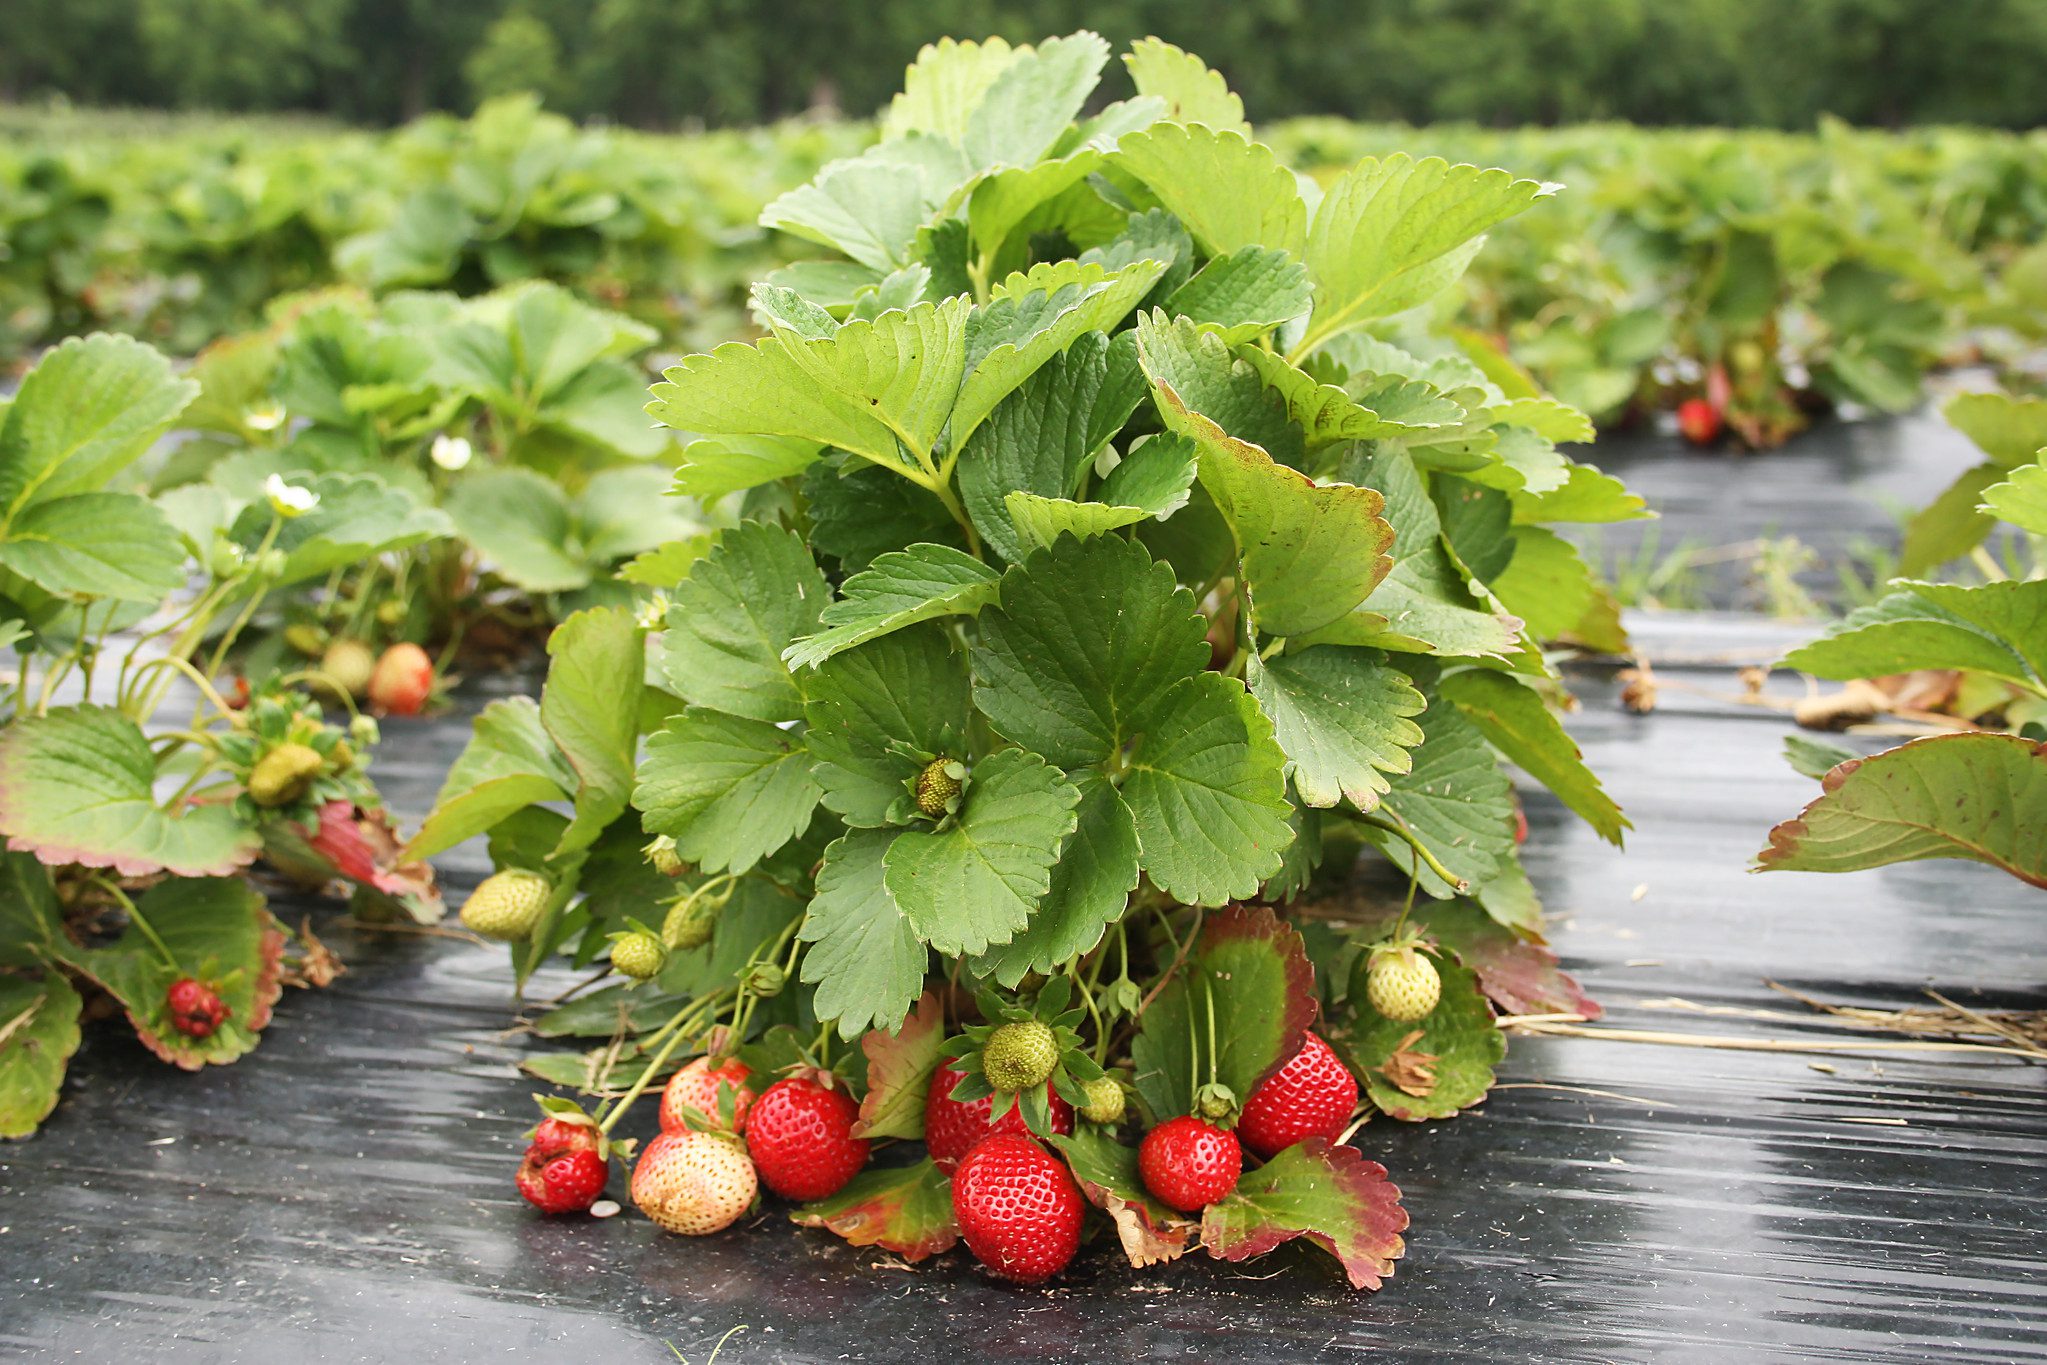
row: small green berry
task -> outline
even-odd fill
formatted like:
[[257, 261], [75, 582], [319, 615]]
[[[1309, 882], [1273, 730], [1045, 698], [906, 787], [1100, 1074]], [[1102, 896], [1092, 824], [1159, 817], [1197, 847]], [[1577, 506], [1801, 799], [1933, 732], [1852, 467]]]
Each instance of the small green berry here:
[[955, 811], [967, 771], [965, 766], [956, 760], [940, 757], [933, 760], [922, 769], [915, 780], [914, 797], [918, 810], [929, 818], [938, 819]]
[[1104, 1076], [1085, 1084], [1086, 1103], [1079, 1110], [1082, 1117], [1097, 1125], [1112, 1126], [1123, 1121], [1127, 1107], [1127, 1098], [1122, 1086], [1112, 1077]]
[[670, 907], [662, 925], [662, 938], [668, 948], [676, 950], [695, 949], [710, 941], [717, 923], [718, 906], [703, 899], [686, 897]]
[[1059, 1049], [1056, 1035], [1046, 1023], [1033, 1019], [1001, 1025], [990, 1035], [982, 1050], [982, 1069], [989, 1083], [999, 1092], [1016, 1093], [1044, 1084], [1050, 1077], [1058, 1063]]
[[611, 951], [611, 961], [615, 970], [636, 981], [646, 980], [658, 974], [666, 962], [666, 951], [659, 939], [649, 933], [633, 932], [614, 939]]

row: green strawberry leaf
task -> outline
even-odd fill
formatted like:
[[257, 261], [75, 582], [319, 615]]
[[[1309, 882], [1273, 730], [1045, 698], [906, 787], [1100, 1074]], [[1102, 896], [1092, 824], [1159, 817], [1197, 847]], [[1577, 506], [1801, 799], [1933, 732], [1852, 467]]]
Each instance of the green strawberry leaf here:
[[868, 1169], [856, 1175], [839, 1193], [792, 1210], [791, 1220], [801, 1226], [827, 1228], [858, 1248], [873, 1246], [900, 1256], [913, 1264], [950, 1249], [958, 1239], [958, 1227], [954, 1219], [950, 1177], [927, 1158], [911, 1166]]
[[[131, 926], [113, 944], [99, 949], [68, 948], [66, 963], [89, 976], [120, 1002], [144, 1046], [163, 1060], [186, 1070], [232, 1062], [254, 1048], [280, 994], [286, 933], [265, 908], [262, 896], [240, 879], [228, 877], [187, 877], [160, 883], [139, 897], [138, 908], [179, 964], [175, 970], [142, 932]], [[170, 1023], [166, 996], [174, 980], [189, 973], [214, 988], [228, 1008], [228, 1018], [204, 1040], [187, 1037]]]
[[799, 979], [815, 987], [812, 1008], [819, 1020], [837, 1021], [841, 1037], [854, 1038], [870, 1027], [898, 1028], [923, 990], [929, 952], [886, 886], [884, 858], [895, 837], [890, 831], [855, 829], [828, 846], [798, 938], [810, 945], [803, 958]]
[[1822, 793], [1797, 817], [1772, 829], [1769, 845], [1757, 855], [1757, 870], [1850, 871], [1930, 858], [1960, 858], [1989, 864], [2035, 887], [2047, 888], [2047, 746], [2015, 736], [1990, 733], [1961, 733], [1916, 740], [1867, 758], [1843, 763], [1825, 776]]
[[921, 48], [915, 62], [907, 69], [903, 90], [896, 94], [878, 121], [883, 139], [895, 139], [914, 133], [928, 133], [956, 145], [963, 142], [969, 120], [1003, 71], [1022, 58], [1019, 50], [997, 36], [983, 42], [961, 41], [947, 37]]
[[2039, 452], [2047, 446], [2047, 398], [2014, 396], [1993, 392], [1961, 393], [1947, 401], [1942, 410], [1943, 417], [1981, 449], [1999, 467], [2010, 470], [2035, 461]]
[[825, 806], [854, 827], [873, 827], [890, 823], [890, 812], [929, 757], [965, 758], [970, 696], [967, 663], [939, 624], [923, 622], [831, 656], [809, 676], [808, 741]]
[[[1447, 1118], [1482, 1101], [1494, 1082], [1494, 1068], [1506, 1053], [1506, 1040], [1471, 968], [1439, 956], [1434, 961], [1442, 980], [1441, 998], [1433, 1013], [1413, 1023], [1390, 1020], [1364, 1008], [1346, 1026], [1330, 1031], [1328, 1040], [1362, 1079], [1367, 1097], [1380, 1111], [1403, 1122]], [[1361, 957], [1351, 990], [1354, 1001], [1363, 1001]]]
[[1098, 82], [1110, 49], [1100, 36], [1084, 30], [1068, 36], [1049, 39], [1032, 47], [1019, 47], [968, 114], [957, 140], [974, 169], [995, 165], [1030, 166], [1046, 155], [1078, 114]]
[[509, 583], [533, 593], [567, 592], [589, 585], [594, 570], [575, 541], [571, 507], [566, 495], [555, 481], [520, 465], [486, 469], [457, 482], [446, 503], [456, 531]]
[[[826, 167], [814, 180], [773, 200], [761, 211], [760, 225], [838, 250], [881, 275], [910, 263], [910, 246], [931, 207], [922, 171], [914, 164], [869, 156], [838, 161]], [[689, 422], [670, 424], [690, 429]]]
[[1213, 1257], [1237, 1263], [1266, 1253], [1285, 1242], [1302, 1235], [1338, 1259], [1353, 1289], [1377, 1290], [1394, 1271], [1394, 1262], [1404, 1254], [1408, 1216], [1384, 1167], [1367, 1160], [1351, 1147], [1332, 1147], [1322, 1138], [1311, 1138], [1286, 1150], [1256, 1170], [1244, 1173], [1233, 1193], [1204, 1211], [1200, 1238]]
[[1337, 646], [1319, 646], [1262, 660], [1254, 653], [1246, 670], [1249, 689], [1273, 724], [1275, 738], [1287, 756], [1287, 770], [1304, 804], [1330, 808], [1347, 799], [1360, 810], [1371, 810], [1388, 787], [1385, 773], [1404, 773], [1412, 766], [1409, 750], [1422, 742], [1422, 729], [1411, 720], [1428, 704], [1406, 675], [1391, 666], [1382, 652]]
[[668, 690], [692, 704], [775, 724], [801, 718], [803, 691], [781, 656], [795, 640], [814, 633], [831, 592], [800, 536], [764, 522], [746, 522], [721, 534], [711, 552], [693, 566], [689, 576], [672, 591], [666, 631], [659, 650], [658, 672]]
[[1505, 757], [1544, 784], [1606, 840], [1620, 846], [1624, 829], [1633, 828], [1584, 761], [1580, 749], [1535, 691], [1509, 675], [1492, 670], [1472, 669], [1447, 675], [1438, 682], [1438, 695], [1454, 704]]
[[1539, 522], [1612, 523], [1652, 517], [1643, 498], [1628, 491], [1621, 481], [1587, 464], [1571, 462], [1563, 485], [1538, 495], [1520, 489], [1512, 492], [1515, 523], [1523, 526]]
[[1284, 405], [1288, 416], [1302, 428], [1306, 448], [1311, 451], [1347, 441], [1416, 438], [1458, 425], [1466, 419], [1465, 409], [1431, 384], [1398, 376], [1368, 376], [1355, 390], [1321, 382], [1274, 353], [1252, 345], [1240, 345], [1233, 352]]
[[31, 1135], [56, 1106], [70, 1058], [79, 1046], [81, 998], [60, 972], [50, 969], [37, 978], [0, 974], [0, 1138], [19, 1138]]
[[979, 643], [972, 656], [977, 704], [999, 733], [1067, 769], [1103, 763], [1160, 717], [1160, 704], [1170, 688], [1206, 666], [1210, 654], [1193, 595], [1176, 585], [1171, 567], [1154, 562], [1141, 545], [1104, 535], [1084, 540], [1064, 538], [1003, 575], [998, 604], [982, 610]]
[[0, 536], [0, 569], [10, 570], [55, 596], [158, 602], [185, 586], [186, 550], [179, 534], [165, 514], [146, 499], [131, 493], [87, 492], [35, 501], [12, 518]]
[[877, 557], [868, 568], [844, 581], [841, 599], [825, 606], [818, 620], [826, 629], [800, 640], [783, 651], [783, 659], [791, 670], [816, 666], [836, 653], [922, 621], [953, 615], [972, 615], [995, 597], [999, 573], [973, 557], [943, 545], [919, 544]]
[[867, 1060], [867, 1091], [852, 1135], [863, 1138], [890, 1137], [923, 1139], [928, 1091], [946, 1037], [943, 1005], [936, 994], [925, 992], [909, 1016], [891, 1032], [880, 1028], [869, 1030], [860, 1041]]
[[1049, 549], [1064, 533], [1083, 539], [1144, 521], [1166, 518], [1189, 502], [1197, 468], [1193, 444], [1178, 436], [1162, 435], [1147, 440], [1116, 465], [1096, 492], [1096, 500], [1083, 502], [1045, 497], [1021, 490], [1008, 493], [1003, 499], [1017, 540], [1025, 550]]
[[1110, 1215], [1126, 1257], [1135, 1269], [1172, 1261], [1194, 1246], [1200, 1225], [1154, 1199], [1143, 1186], [1136, 1149], [1120, 1144], [1111, 1134], [1091, 1124], [1082, 1124], [1070, 1135], [1052, 1137], [1087, 1200]]
[[1307, 241], [1307, 213], [1292, 171], [1285, 167], [1270, 148], [1248, 140], [1241, 132], [1190, 124], [1161, 123], [1122, 137], [1112, 160], [1144, 183], [1210, 256], [1226, 256], [1245, 246], [1259, 246], [1299, 255]]
[[692, 707], [672, 719], [649, 739], [638, 772], [632, 803], [643, 812], [645, 832], [671, 836], [681, 857], [706, 872], [744, 872], [806, 830], [821, 795], [801, 734], [769, 723]]
[[972, 954], [1011, 940], [1027, 923], [1034, 907], [1050, 887], [1051, 869], [1067, 836], [1074, 830], [1079, 792], [1039, 756], [1019, 750], [1001, 750], [978, 761], [971, 770], [965, 801], [955, 822], [935, 832], [912, 830], [899, 834], [885, 853], [885, 888], [924, 942], [943, 954]]
[[989, 950], [975, 967], [1013, 990], [1028, 973], [1049, 973], [1100, 943], [1107, 926], [1121, 919], [1139, 879], [1140, 848], [1133, 815], [1112, 784], [1097, 772], [1081, 771], [1069, 779], [1080, 792], [1075, 828], [1058, 855], [1049, 888], [1023, 930], [1006, 945]]
[[68, 339], [50, 351], [22, 379], [9, 404], [0, 411], [0, 544], [12, 540], [20, 516], [35, 504], [100, 490], [145, 452], [199, 391], [199, 384], [173, 376], [170, 361], [146, 344], [121, 336], [99, 334]]
[[645, 673], [644, 636], [630, 611], [622, 608], [594, 608], [577, 613], [561, 623], [548, 638], [549, 669], [539, 709], [540, 723], [576, 777], [573, 818], [556, 849], [556, 857], [584, 850], [626, 809], [632, 790], [641, 692]]
[[12, 719], [0, 732], [0, 831], [11, 850], [34, 853], [45, 864], [110, 868], [123, 876], [143, 876], [163, 870], [190, 877], [224, 874], [249, 864], [260, 849], [260, 835], [240, 821], [230, 804], [198, 804], [167, 811], [156, 800], [157, 761], [142, 730], [116, 708], [85, 704]]
[[[287, 555], [285, 569], [274, 585], [289, 586], [325, 576], [338, 568], [357, 565], [374, 556], [408, 548], [451, 534], [454, 526], [445, 512], [424, 504], [406, 490], [373, 475], [324, 474], [301, 482], [319, 501], [310, 510], [281, 524], [272, 545]], [[275, 515], [265, 501], [247, 506], [236, 518], [230, 536], [246, 550], [254, 551], [266, 538]]]
[[1970, 587], [1899, 580], [1898, 590], [1834, 623], [1822, 636], [1787, 655], [1781, 665], [1837, 680], [1874, 677], [1923, 669], [1966, 669], [2006, 680], [2036, 692], [2047, 692], [2047, 581], [2007, 581]]
[[1171, 294], [1164, 304], [1165, 312], [1214, 328], [1231, 344], [1249, 341], [1308, 312], [1313, 300], [1304, 265], [1285, 252], [1248, 244], [1228, 254], [1216, 256]]
[[1575, 546], [1544, 527], [1516, 526], [1511, 534], [1512, 559], [1505, 569], [1487, 581], [1503, 606], [1520, 618], [1528, 635], [1536, 640], [1555, 640], [1575, 633], [1598, 601], [1600, 587]]
[[543, 803], [566, 803], [577, 784], [577, 777], [542, 726], [539, 705], [530, 698], [516, 697], [491, 701], [472, 722], [472, 738], [451, 767], [431, 812], [401, 855], [407, 862], [431, 857], [491, 829], [516, 812]]
[[710, 502], [732, 493], [800, 474], [818, 459], [822, 449], [819, 443], [798, 438], [764, 435], [733, 434], [690, 441], [683, 447], [675, 475], [674, 493]]
[[938, 543], [964, 550], [967, 543], [961, 527], [936, 495], [896, 474], [850, 456], [831, 454], [819, 460], [806, 472], [800, 492], [810, 519], [810, 544], [820, 558], [837, 559], [841, 574], [858, 573], [880, 556], [915, 543]]
[[1277, 871], [1293, 835], [1284, 777], [1285, 755], [1273, 738], [1273, 726], [1241, 684], [1210, 671], [1184, 680], [1159, 699], [1150, 728], [1133, 748], [1121, 793], [1136, 821], [1144, 871], [1158, 887], [1183, 903], [1211, 905], [1256, 894], [1258, 886]]
[[1209, 1080], [1212, 1059], [1214, 1078], [1246, 1100], [1263, 1080], [1294, 1055], [1318, 1011], [1313, 974], [1301, 936], [1263, 905], [1234, 905], [1208, 919], [1186, 963], [1145, 1008], [1132, 1049], [1137, 1092], [1155, 1121], [1194, 1112], [1196, 1090]]
[[[1416, 837], [1448, 871], [1476, 890], [1492, 879], [1513, 847], [1513, 792], [1482, 732], [1456, 708], [1433, 707], [1420, 718], [1424, 742], [1412, 751], [1412, 769], [1393, 777], [1381, 803], [1384, 811]], [[1367, 826], [1363, 835], [1403, 872], [1418, 875], [1422, 890], [1439, 899], [1458, 891], [1418, 859], [1407, 842], [1386, 829]]]
[[61, 958], [70, 941], [63, 927], [63, 911], [54, 891], [49, 871], [30, 854], [0, 851], [0, 967], [33, 968]]
[[1985, 489], [1982, 495], [1983, 510], [2034, 535], [2047, 536], [2047, 464], [2035, 463], [2012, 470], [2006, 479]]
[[1224, 77], [1195, 56], [1154, 36], [1134, 42], [1122, 59], [1140, 95], [1161, 98], [1167, 106], [1166, 118], [1176, 123], [1202, 124], [1212, 129], [1232, 131], [1249, 138], [1251, 131], [1240, 99], [1230, 91]]

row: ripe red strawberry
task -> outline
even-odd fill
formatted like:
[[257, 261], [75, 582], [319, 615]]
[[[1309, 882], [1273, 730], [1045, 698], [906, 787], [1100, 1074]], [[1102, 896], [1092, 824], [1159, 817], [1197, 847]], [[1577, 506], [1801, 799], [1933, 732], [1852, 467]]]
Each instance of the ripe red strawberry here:
[[[1019, 1106], [1011, 1104], [1006, 1115], [991, 1124], [994, 1095], [967, 1102], [952, 1100], [950, 1092], [966, 1075], [948, 1064], [934, 1073], [926, 1102], [925, 1139], [930, 1156], [941, 1169], [949, 1170], [983, 1139], [993, 1134], [1028, 1135], [1028, 1130]], [[1074, 1115], [1071, 1105], [1057, 1095], [1047, 1083], [1051, 1132], [1067, 1136], [1073, 1132]]]
[[390, 714], [410, 716], [419, 714], [431, 693], [434, 679], [432, 662], [422, 648], [416, 644], [405, 642], [388, 647], [377, 662], [368, 684], [368, 696], [375, 707]]
[[1236, 1132], [1242, 1144], [1266, 1159], [1312, 1135], [1334, 1141], [1349, 1121], [1359, 1099], [1359, 1083], [1325, 1042], [1309, 1032], [1294, 1057], [1255, 1089], [1244, 1107]]
[[580, 1147], [548, 1153], [536, 1146], [529, 1148], [516, 1176], [517, 1187], [523, 1196], [545, 1214], [586, 1212], [602, 1193], [608, 1180], [610, 1162], [593, 1147]]
[[182, 977], [172, 983], [166, 994], [166, 1006], [172, 1025], [181, 1033], [195, 1040], [203, 1040], [211, 1036], [230, 1015], [230, 1009], [212, 988], [194, 978]]
[[746, 1131], [747, 1147], [762, 1183], [777, 1194], [792, 1200], [819, 1200], [837, 1192], [861, 1169], [868, 1157], [870, 1142], [850, 1135], [860, 1107], [842, 1090], [828, 1088], [809, 1075], [784, 1078], [767, 1088], [751, 1106]]
[[999, 1133], [980, 1142], [960, 1163], [952, 1179], [953, 1207], [962, 1238], [977, 1259], [997, 1274], [1022, 1283], [1037, 1283], [1057, 1274], [1069, 1264], [1078, 1248], [1085, 1202], [1067, 1167], [1029, 1137]]
[[674, 1074], [664, 1087], [660, 1108], [660, 1121], [663, 1132], [679, 1132], [689, 1130], [683, 1111], [685, 1107], [693, 1108], [715, 1122], [720, 1118], [719, 1092], [722, 1085], [730, 1088], [733, 1096], [733, 1131], [743, 1133], [755, 1094], [749, 1087], [750, 1070], [736, 1058], [728, 1058], [714, 1069], [710, 1057], [698, 1057]]
[[1721, 410], [1705, 398], [1692, 398], [1681, 403], [1676, 411], [1677, 422], [1681, 435], [1690, 443], [1701, 446], [1710, 445], [1719, 437], [1722, 427]]
[[733, 1138], [706, 1133], [683, 1131], [662, 1133], [649, 1143], [634, 1166], [630, 1184], [631, 1199], [652, 1221], [669, 1231], [685, 1235], [708, 1235], [732, 1225], [752, 1204], [759, 1190], [755, 1168]]
[[1139, 1172], [1148, 1191], [1160, 1201], [1183, 1213], [1195, 1213], [1233, 1192], [1241, 1172], [1242, 1156], [1236, 1135], [1194, 1116], [1180, 1116], [1163, 1122], [1146, 1134], [1139, 1147]]
[[550, 1155], [580, 1150], [598, 1150], [602, 1141], [602, 1135], [594, 1123], [567, 1118], [550, 1116], [542, 1120], [531, 1133], [529, 1140], [529, 1151]]

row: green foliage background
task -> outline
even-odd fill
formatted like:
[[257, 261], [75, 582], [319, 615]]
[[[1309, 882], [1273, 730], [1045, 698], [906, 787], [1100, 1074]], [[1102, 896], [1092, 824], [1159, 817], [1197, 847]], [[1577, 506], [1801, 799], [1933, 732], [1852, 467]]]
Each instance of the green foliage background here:
[[531, 89], [563, 112], [648, 126], [751, 122], [827, 105], [864, 115], [896, 90], [908, 54], [944, 34], [997, 34], [1019, 41], [1086, 25], [1120, 45], [1149, 32], [1208, 54], [1263, 119], [1319, 112], [1360, 118], [1518, 123], [1614, 118], [1644, 122], [1803, 127], [1827, 113], [1858, 123], [1958, 122], [2031, 127], [2047, 115], [2047, 6], [2033, 0], [1277, 0], [1257, 5], [1227, 0], [898, 0], [791, 0], [770, 6], [731, 0], [14, 0], [0, 57], [0, 98], [62, 94], [82, 103], [238, 110], [307, 110], [383, 124], [435, 109], [465, 110], [488, 95]]

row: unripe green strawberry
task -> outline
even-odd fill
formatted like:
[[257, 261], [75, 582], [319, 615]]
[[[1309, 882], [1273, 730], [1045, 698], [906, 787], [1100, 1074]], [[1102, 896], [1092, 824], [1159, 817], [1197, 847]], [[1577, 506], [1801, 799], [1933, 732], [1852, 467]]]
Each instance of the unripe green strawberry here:
[[782, 968], [771, 962], [754, 962], [746, 971], [741, 980], [741, 990], [760, 999], [767, 999], [777, 997], [786, 986], [787, 974]]
[[941, 757], [933, 760], [923, 768], [915, 780], [914, 797], [918, 809], [929, 818], [937, 819], [955, 811], [967, 770], [958, 760]]
[[1435, 965], [1411, 944], [1382, 945], [1372, 951], [1367, 972], [1367, 995], [1372, 1008], [1387, 1019], [1397, 1022], [1417, 1022], [1434, 1011], [1441, 995], [1441, 979]]
[[486, 878], [471, 894], [463, 906], [460, 917], [465, 927], [486, 937], [506, 941], [523, 940], [530, 934], [552, 892], [551, 883], [541, 874], [521, 869], [506, 869]]
[[681, 875], [687, 866], [677, 851], [674, 839], [667, 835], [661, 835], [645, 846], [643, 852], [652, 868], [660, 875], [673, 878]]
[[360, 640], [345, 637], [336, 639], [328, 645], [321, 658], [320, 669], [335, 686], [352, 697], [361, 697], [366, 691], [376, 667], [376, 656], [369, 646]]
[[1196, 1092], [1196, 1106], [1200, 1117], [1213, 1123], [1222, 1124], [1234, 1124], [1241, 1110], [1241, 1105], [1238, 1097], [1232, 1088], [1219, 1082], [1203, 1084]]
[[318, 752], [303, 744], [288, 743], [277, 746], [263, 755], [253, 767], [247, 783], [248, 794], [258, 807], [273, 808], [290, 804], [304, 795], [326, 761]]
[[1112, 1126], [1123, 1121], [1127, 1107], [1127, 1097], [1122, 1087], [1113, 1077], [1103, 1076], [1085, 1085], [1086, 1103], [1079, 1108], [1079, 1114], [1090, 1122], [1102, 1126]]
[[701, 898], [684, 898], [670, 907], [662, 926], [662, 938], [668, 949], [688, 950], [700, 947], [711, 940], [717, 921], [719, 907]]
[[983, 1047], [982, 1068], [989, 1082], [998, 1092], [1017, 1093], [1045, 1083], [1058, 1063], [1059, 1051], [1056, 1035], [1047, 1024], [1034, 1019], [1004, 1024], [992, 1033]]
[[309, 658], [320, 658], [326, 643], [326, 632], [319, 626], [308, 623], [297, 623], [286, 627], [283, 633], [284, 640], [295, 651]]
[[649, 933], [635, 932], [620, 937], [613, 942], [610, 959], [615, 970], [634, 980], [647, 980], [658, 974], [666, 961], [666, 951], [659, 939]]

